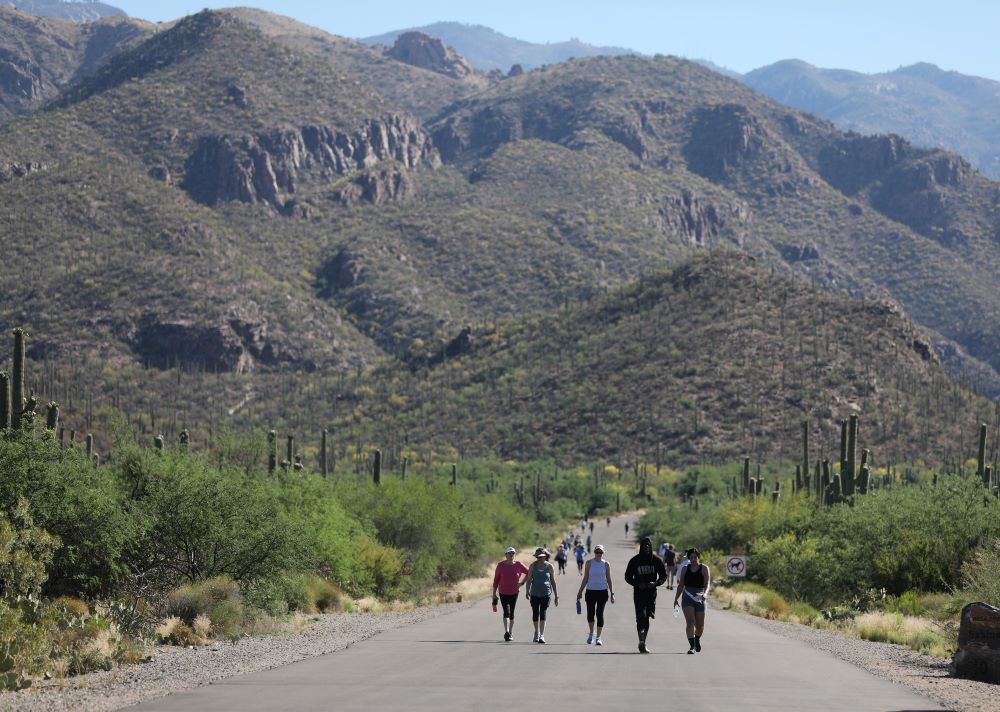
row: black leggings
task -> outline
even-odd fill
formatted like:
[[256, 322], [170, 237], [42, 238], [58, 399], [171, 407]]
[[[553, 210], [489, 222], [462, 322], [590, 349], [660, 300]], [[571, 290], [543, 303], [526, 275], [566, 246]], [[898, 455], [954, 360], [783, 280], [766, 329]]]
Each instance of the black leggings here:
[[503, 614], [503, 618], [508, 619], [513, 619], [515, 606], [518, 598], [518, 594], [513, 594], [509, 595], [505, 594], [499, 594], [499, 598], [502, 606]]
[[644, 638], [649, 628], [649, 620], [655, 616], [656, 588], [649, 589], [634, 589], [633, 595], [635, 607], [636, 621], [637, 631], [641, 639]]
[[609, 598], [609, 594], [608, 590], [591, 590], [587, 589], [585, 593], [585, 598], [587, 609], [587, 620], [591, 623], [595, 621], [595, 612], [597, 627], [603, 628], [604, 624], [604, 610]]
[[546, 612], [550, 602], [550, 596], [530, 596], [530, 602], [532, 609], [532, 621], [546, 621]]

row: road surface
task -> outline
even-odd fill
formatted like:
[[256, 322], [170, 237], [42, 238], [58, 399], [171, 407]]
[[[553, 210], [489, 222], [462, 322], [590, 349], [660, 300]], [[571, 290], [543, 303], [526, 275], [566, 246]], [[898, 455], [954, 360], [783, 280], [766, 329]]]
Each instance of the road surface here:
[[575, 598], [580, 579], [572, 560], [567, 575], [557, 577], [561, 605], [550, 608], [545, 645], [531, 643], [531, 609], [522, 596], [516, 611], [515, 642], [503, 642], [500, 614], [492, 612], [488, 598], [466, 609], [405, 628], [391, 630], [341, 651], [260, 673], [231, 678], [184, 693], [173, 695], [132, 708], [145, 711], [188, 710], [210, 711], [301, 710], [440, 712], [454, 710], [635, 710], [841, 712], [912, 712], [944, 709], [901, 686], [892, 684], [802, 643], [771, 634], [739, 614], [708, 610], [702, 653], [688, 656], [683, 620], [672, 618], [673, 591], [661, 589], [648, 641], [652, 654], [638, 654], [631, 590], [622, 579], [626, 562], [637, 548], [624, 536], [624, 517], [613, 521], [610, 528], [602, 521], [595, 523], [594, 543], [605, 543], [618, 603], [607, 605], [603, 648], [586, 644], [586, 617], [575, 613]]

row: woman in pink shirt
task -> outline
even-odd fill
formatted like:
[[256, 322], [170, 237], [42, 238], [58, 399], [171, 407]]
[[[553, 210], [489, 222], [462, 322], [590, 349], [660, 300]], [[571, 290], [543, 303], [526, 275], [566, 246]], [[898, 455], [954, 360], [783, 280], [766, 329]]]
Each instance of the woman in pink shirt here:
[[498, 599], [502, 604], [503, 611], [504, 641], [512, 641], [514, 611], [520, 589], [526, 581], [529, 570], [525, 565], [514, 559], [516, 551], [513, 547], [508, 547], [505, 551], [505, 560], [498, 563], [496, 567], [493, 583], [493, 606], [497, 605]]

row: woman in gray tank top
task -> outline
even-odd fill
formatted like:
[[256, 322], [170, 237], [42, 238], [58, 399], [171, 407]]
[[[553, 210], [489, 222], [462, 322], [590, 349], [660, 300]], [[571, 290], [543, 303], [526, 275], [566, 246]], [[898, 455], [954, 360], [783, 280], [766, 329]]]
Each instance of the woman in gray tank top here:
[[530, 602], [532, 609], [532, 618], [535, 631], [533, 642], [545, 644], [544, 633], [546, 617], [546, 612], [550, 602], [554, 599], [554, 605], [558, 606], [558, 596], [554, 568], [548, 563], [549, 553], [544, 547], [538, 547], [535, 551], [535, 561], [529, 569], [526, 596]]

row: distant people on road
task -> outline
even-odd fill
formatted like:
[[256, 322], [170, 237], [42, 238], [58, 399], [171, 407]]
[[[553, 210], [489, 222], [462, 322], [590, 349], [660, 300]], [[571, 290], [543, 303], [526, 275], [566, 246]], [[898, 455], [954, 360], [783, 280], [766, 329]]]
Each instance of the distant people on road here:
[[639, 553], [628, 561], [625, 573], [625, 580], [633, 589], [637, 631], [639, 640], [638, 647], [640, 653], [650, 652], [646, 642], [651, 619], [655, 618], [656, 588], [666, 581], [666, 572], [662, 560], [653, 554], [653, 546], [649, 537], [644, 537], [640, 542]]
[[586, 550], [588, 554], [591, 552], [592, 539], [591, 535], [588, 535], [586, 541]]
[[668, 582], [667, 589], [673, 589], [674, 587], [676, 562], [676, 553], [673, 548], [673, 545], [669, 543], [665, 543], [666, 550], [662, 557], [664, 560], [664, 564], [668, 574]]
[[626, 538], [628, 537], [629, 529], [629, 525], [627, 521], [624, 526], [624, 527]]
[[609, 515], [606, 519], [606, 524], [609, 528], [610, 527], [611, 521], [611, 519]]
[[566, 572], [567, 553], [565, 544], [561, 544], [557, 549], [555, 557], [558, 567], [558, 573], [563, 576]]
[[533, 638], [533, 642], [545, 644], [544, 633], [547, 610], [551, 601], [556, 607], [559, 601], [553, 567], [548, 563], [549, 553], [543, 546], [535, 549], [535, 561], [529, 568], [529, 574], [526, 586], [527, 590], [526, 596], [530, 602], [532, 609], [532, 618], [535, 631]]
[[583, 575], [584, 561], [586, 557], [587, 551], [579, 540], [577, 540], [574, 550], [574, 552], [578, 568], [578, 574]]
[[505, 559], [497, 564], [495, 571], [493, 583], [493, 605], [497, 606], [498, 600], [502, 605], [502, 610], [504, 630], [504, 641], [511, 641], [513, 637], [514, 612], [520, 589], [526, 582], [529, 568], [514, 558], [516, 550], [510, 546], [505, 549]]
[[591, 533], [592, 534], [594, 530], [594, 523], [595, 522], [591, 521], [589, 523], [589, 529]]
[[704, 627], [706, 606], [705, 602], [711, 586], [711, 575], [709, 567], [701, 563], [699, 549], [693, 548], [688, 550], [686, 557], [689, 561], [678, 578], [677, 590], [675, 594], [674, 605], [681, 599], [681, 607], [686, 621], [686, 633], [690, 647], [687, 654], [694, 654], [702, 649], [701, 643]]
[[[586, 641], [588, 645], [592, 643], [602, 647], [602, 630], [604, 626], [604, 609], [609, 600], [614, 603], [613, 585], [609, 563], [603, 560], [605, 550], [603, 545], [599, 544], [594, 547], [594, 558], [586, 562], [582, 581], [577, 596], [578, 602], [585, 595], [589, 633]], [[596, 635], [595, 632], [595, 618], [596, 620]]]

